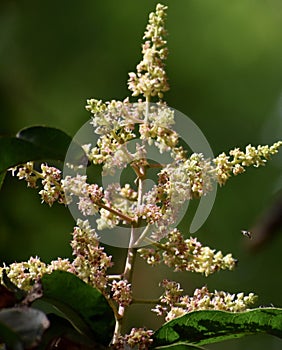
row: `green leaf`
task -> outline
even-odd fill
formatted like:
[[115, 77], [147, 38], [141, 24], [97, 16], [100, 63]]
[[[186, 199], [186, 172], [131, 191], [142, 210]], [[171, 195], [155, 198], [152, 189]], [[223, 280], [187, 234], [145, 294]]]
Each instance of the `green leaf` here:
[[244, 312], [236, 313], [212, 310], [198, 311], [188, 313], [183, 316], [170, 321], [165, 324], [155, 332], [153, 346], [155, 347], [182, 343], [203, 345], [253, 334], [265, 333], [282, 338], [282, 309], [274, 308], [260, 308]]
[[[55, 128], [42, 126], [33, 126], [22, 130], [14, 137], [8, 137], [6, 136], [0, 137], [0, 173], [12, 167], [29, 161], [46, 160], [57, 160], [64, 161], [68, 148], [72, 140], [72, 138], [61, 130]], [[77, 144], [78, 155], [82, 156], [85, 155], [81, 147]]]
[[24, 140], [33, 144], [33, 145], [37, 145], [45, 149], [50, 151], [50, 153], [56, 155], [59, 159], [63, 160], [65, 156], [67, 150], [72, 139], [71, 137], [61, 130], [56, 128], [43, 126], [34, 126], [32, 127], [24, 128], [17, 133], [17, 138]]
[[42, 278], [43, 296], [43, 300], [55, 306], [60, 312], [80, 333], [84, 334], [93, 339], [97, 342], [106, 345], [109, 343], [113, 335], [115, 320], [113, 312], [106, 299], [98, 290], [85, 283], [73, 274], [63, 271], [55, 271], [51, 274], [45, 274]]
[[28, 348], [37, 344], [41, 337], [43, 333], [49, 326], [49, 322], [45, 314], [39, 310], [34, 309], [25, 307], [24, 308], [17, 307], [13, 308], [2, 309], [0, 312], [0, 341], [4, 343], [10, 347], [8, 348], [17, 349]]

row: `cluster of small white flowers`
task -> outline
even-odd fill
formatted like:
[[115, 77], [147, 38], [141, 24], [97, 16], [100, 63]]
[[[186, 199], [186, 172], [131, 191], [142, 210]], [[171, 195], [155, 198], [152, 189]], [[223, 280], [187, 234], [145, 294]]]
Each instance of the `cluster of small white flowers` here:
[[232, 294], [222, 291], [218, 291], [210, 292], [206, 286], [195, 290], [192, 296], [182, 295], [183, 290], [182, 290], [178, 282], [164, 280], [161, 285], [165, 288], [165, 293], [160, 298], [160, 303], [152, 311], [156, 313], [160, 316], [165, 316], [165, 320], [168, 321], [193, 311], [204, 310], [219, 310], [233, 312], [242, 312], [247, 310], [249, 306], [253, 305], [257, 298], [253, 293], [246, 295], [243, 293]]
[[107, 156], [107, 157], [103, 163], [103, 170], [102, 174], [103, 176], [110, 175], [114, 175], [116, 170], [115, 171], [116, 168], [120, 169], [124, 168], [134, 160], [134, 156], [128, 151], [127, 147], [128, 146], [123, 144], [119, 144], [115, 152], [113, 152]]
[[241, 292], [236, 294], [231, 294], [224, 291], [218, 291], [210, 292], [205, 285], [204, 287], [195, 290], [193, 296], [184, 296], [180, 298], [180, 304], [185, 308], [186, 312], [189, 312], [197, 310], [206, 310], [210, 309], [227, 311], [234, 312], [239, 312], [246, 311], [248, 307], [255, 303], [258, 297], [253, 294], [255, 293], [249, 293], [249, 295], [245, 295]]
[[128, 151], [126, 142], [134, 138], [135, 136], [132, 131], [132, 127], [130, 125], [125, 127], [114, 129], [109, 133], [105, 135], [101, 135], [97, 142], [97, 146], [91, 148], [91, 145], [84, 145], [83, 149], [88, 157], [89, 161], [90, 161], [94, 164], [103, 164], [103, 175], [114, 175], [116, 168], [123, 168], [135, 159], [133, 154]]
[[181, 295], [182, 297], [183, 290], [180, 285], [180, 284], [174, 281], [171, 281], [167, 279], [164, 279], [159, 285], [165, 289], [165, 293], [160, 297], [160, 302], [169, 305], [174, 305], [179, 302]]
[[97, 229], [100, 231], [106, 229], [111, 229], [118, 225], [120, 222], [120, 218], [116, 215], [110, 211], [106, 209], [102, 208], [100, 211], [100, 216], [96, 221], [97, 225]]
[[121, 196], [129, 200], [134, 201], [137, 199], [137, 192], [131, 188], [129, 184], [125, 184], [125, 186], [121, 188], [120, 189], [119, 191]]
[[78, 197], [78, 208], [83, 215], [86, 216], [90, 215], [94, 215], [98, 212], [99, 208], [99, 203], [102, 202], [103, 196], [103, 189], [96, 184], [87, 184], [87, 176], [78, 174], [75, 177], [67, 176], [62, 180], [62, 187], [63, 187], [67, 203], [70, 204], [73, 200], [73, 196]]
[[[215, 178], [221, 186], [233, 175], [237, 175], [245, 171], [244, 167], [252, 165], [257, 166], [264, 165], [271, 155], [277, 153], [282, 142], [277, 142], [270, 146], [247, 146], [245, 152], [235, 149], [230, 151], [228, 157], [224, 152], [211, 161], [205, 160], [202, 154], [192, 154], [187, 160], [184, 156], [179, 157], [181, 153], [177, 147], [178, 136], [173, 137], [174, 141], [170, 141], [170, 136], [164, 132], [162, 127], [156, 127], [157, 132], [162, 132], [159, 136], [153, 132], [154, 128], [150, 129], [150, 134], [141, 133], [141, 138], [148, 138], [149, 144], [153, 138], [162, 139], [166, 148], [175, 150], [179, 158], [176, 162], [168, 165], [161, 170], [159, 177], [166, 173], [168, 181], [156, 186], [144, 196], [144, 202], [148, 205], [156, 204], [156, 200], [160, 200], [160, 191], [165, 199], [166, 215], [159, 216], [159, 226], [166, 227], [168, 222], [172, 222], [183, 202], [192, 198], [204, 195], [212, 189], [212, 182]], [[95, 215], [99, 209], [96, 199], [89, 193], [92, 185], [87, 184], [87, 177], [78, 174], [74, 177], [67, 176], [64, 180], [61, 180], [61, 171], [55, 167], [51, 167], [45, 164], [41, 164], [41, 172], [35, 170], [33, 162], [29, 162], [24, 165], [11, 169], [14, 176], [16, 172], [19, 179], [25, 179], [29, 187], [37, 188], [37, 182], [40, 178], [43, 188], [39, 193], [43, 201], [52, 206], [55, 201], [62, 203], [70, 203], [73, 195], [79, 196], [79, 208], [84, 215]], [[131, 138], [136, 135], [125, 133], [120, 133], [118, 141], [110, 137], [107, 144], [100, 144], [99, 160], [94, 161], [95, 148], [88, 147], [88, 155], [96, 164], [102, 162], [106, 172], [113, 172], [115, 167], [124, 167], [136, 159], [136, 154], [129, 153], [125, 144], [127, 137]], [[137, 152], [144, 154], [144, 146], [139, 146]], [[169, 111], [168, 125], [173, 122], [173, 118]], [[140, 130], [145, 130], [147, 124], [140, 124]], [[99, 140], [106, 140], [108, 136], [104, 135]], [[112, 150], [105, 155], [103, 150]], [[162, 147], [160, 142], [156, 141], [159, 145], [160, 151]], [[111, 217], [117, 219], [113, 214], [107, 214]], [[156, 113], [155, 117], [156, 125], [158, 118]], [[107, 226], [111, 226], [107, 217]], [[163, 109], [162, 113], [166, 115]], [[163, 119], [160, 123], [164, 123]]]
[[202, 154], [193, 153], [188, 159], [178, 161], [174, 164], [166, 166], [162, 171], [166, 173], [170, 180], [166, 192], [174, 205], [181, 204], [187, 200], [200, 197], [211, 191], [214, 178], [214, 169], [209, 160], [206, 160]]
[[34, 283], [41, 278], [46, 271], [46, 264], [39, 259], [41, 258], [35, 257], [30, 257], [28, 261], [25, 262], [13, 263], [8, 266], [4, 265], [3, 269], [6, 269], [7, 277], [19, 288], [25, 290], [30, 290]]
[[48, 203], [51, 207], [55, 201], [62, 202], [60, 203], [65, 203], [64, 191], [63, 190], [60, 183], [61, 179], [61, 172], [58, 168], [48, 166], [44, 164], [41, 164], [41, 171], [43, 189], [38, 193], [41, 195], [42, 201]]
[[153, 248], [140, 248], [138, 251], [141, 257], [145, 259], [148, 264], [152, 266], [159, 265], [162, 261], [162, 254], [161, 250], [157, 250]]
[[78, 174], [75, 177], [67, 176], [62, 180], [62, 185], [68, 202], [69, 204], [72, 200], [72, 196], [81, 196], [82, 194], [86, 194], [87, 190], [86, 191], [87, 185], [87, 176]]
[[99, 208], [99, 204], [102, 203], [103, 195], [103, 189], [96, 184], [87, 184], [86, 187], [86, 195], [83, 197], [79, 196], [78, 208], [84, 216], [92, 216], [98, 213]]
[[178, 215], [180, 207], [174, 206], [170, 204], [166, 208], [165, 212], [159, 220], [159, 221], [155, 223], [155, 228], [151, 236], [152, 240], [159, 241], [167, 236], [175, 226], [175, 223], [178, 217]]
[[72, 264], [75, 269], [75, 273], [84, 281], [96, 287], [101, 290], [104, 290], [107, 286], [107, 282], [108, 282], [106, 273], [108, 268], [112, 266], [111, 257], [104, 252], [104, 247], [99, 246], [99, 240], [95, 230], [91, 228], [88, 220], [83, 221], [79, 218], [77, 221], [77, 225], [74, 229], [71, 244], [75, 258]]
[[121, 222], [125, 224], [132, 220], [137, 221], [136, 208], [137, 193], [127, 184], [123, 187], [116, 183], [117, 184], [110, 184], [104, 192], [104, 196], [103, 201], [104, 206], [99, 210], [100, 217], [96, 221], [98, 230], [102, 230], [106, 228], [113, 228]]
[[173, 205], [169, 197], [167, 188], [168, 189], [170, 185], [170, 179], [165, 171], [161, 171], [158, 175], [158, 184], [153, 186], [151, 190], [144, 194], [143, 199], [143, 204], [140, 208], [140, 213], [144, 219], [151, 224], [154, 224], [155, 226], [152, 236], [153, 239], [158, 241], [167, 235], [175, 221], [178, 213], [182, 205]]
[[19, 288], [25, 290], [30, 290], [35, 283], [39, 281], [42, 276], [46, 273], [51, 273], [56, 270], [61, 270], [70, 272], [75, 274], [84, 281], [103, 291], [107, 288], [108, 280], [106, 273], [108, 268], [112, 266], [111, 257], [104, 252], [104, 247], [99, 246], [99, 242], [98, 237], [94, 229], [92, 229], [87, 219], [84, 221], [77, 219], [77, 225], [74, 229], [71, 245], [75, 258], [72, 263], [67, 259], [58, 258], [57, 260], [53, 260], [49, 265], [41, 261], [39, 257], [31, 257], [27, 262], [13, 263], [8, 266], [4, 265], [4, 267], [0, 268], [0, 282], [2, 278], [2, 271], [5, 269], [8, 278]]
[[[136, 104], [131, 104], [126, 100], [122, 102], [114, 101], [103, 103], [97, 100], [89, 100], [87, 108], [94, 115], [93, 120], [95, 131], [102, 134], [97, 142], [97, 146], [93, 148], [89, 145], [85, 145], [84, 149], [90, 161], [95, 164], [103, 164], [103, 175], [114, 174], [116, 168], [123, 168], [130, 164], [138, 177], [146, 178], [146, 169], [151, 166], [146, 160], [146, 151], [145, 144], [151, 145], [153, 142], [158, 147], [160, 152], [170, 152], [175, 161], [167, 165], [159, 165], [162, 169], [159, 174], [159, 183], [146, 193], [142, 194], [142, 205], [137, 205], [137, 191], [135, 199], [127, 201], [121, 194], [121, 190], [115, 188], [115, 195], [109, 195], [112, 189], [106, 189], [103, 201], [97, 202], [90, 199], [85, 178], [76, 178], [75, 182], [82, 180], [80, 189], [85, 195], [79, 195], [79, 210], [85, 215], [95, 215], [98, 211], [100, 216], [97, 220], [98, 230], [116, 227], [121, 221], [127, 223], [144, 219], [154, 227], [152, 238], [158, 240], [166, 236], [168, 232], [172, 227], [184, 202], [191, 199], [200, 197], [212, 190], [214, 180], [222, 184], [223, 178], [228, 178], [231, 172], [236, 175], [242, 171], [242, 166], [238, 162], [238, 158], [244, 166], [251, 162], [258, 164], [257, 154], [267, 157], [268, 151], [267, 147], [259, 146], [256, 153], [253, 148], [247, 148], [246, 155], [235, 150], [230, 152], [236, 161], [228, 163], [228, 157], [220, 156], [211, 161], [207, 159], [201, 154], [194, 153], [188, 159], [182, 148], [178, 146], [178, 134], [171, 129], [174, 122], [174, 112], [163, 104], [146, 107], [146, 103], [140, 101]], [[133, 130], [135, 125], [139, 123], [139, 132], [142, 145], [137, 144], [135, 153], [130, 152], [127, 147], [127, 142], [135, 137]], [[79, 187], [76, 183], [72, 184], [70, 179], [64, 180], [74, 187], [74, 193]], [[278, 144], [270, 147], [269, 152], [275, 153]]]
[[10, 169], [11, 170], [13, 177], [16, 173], [16, 175], [19, 179], [20, 180], [24, 179], [27, 183], [27, 186], [32, 188], [36, 188], [37, 186], [37, 184], [36, 184], [39, 177], [39, 175], [34, 172], [34, 163], [32, 162], [27, 162], [27, 163], [17, 167], [17, 166]]
[[140, 256], [146, 260], [148, 264], [154, 265], [163, 262], [168, 266], [174, 268], [174, 271], [188, 271], [202, 273], [207, 276], [217, 271], [227, 269], [232, 270], [236, 265], [236, 261], [231, 254], [223, 255], [221, 251], [216, 252], [216, 251], [206, 246], [203, 246], [196, 238], [184, 239], [181, 233], [177, 229], [173, 229], [168, 235], [165, 243], [155, 243], [156, 248], [143, 248], [139, 249]]
[[184, 171], [183, 162], [178, 162], [175, 164], [169, 165], [162, 169], [161, 174], [165, 174], [167, 181], [159, 186], [162, 190], [162, 196], [165, 196], [167, 202], [169, 202], [173, 207], [177, 206], [178, 207], [182, 205], [185, 201], [191, 198], [190, 192], [191, 194], [191, 182], [188, 173]]
[[[197, 198], [204, 195], [212, 189], [212, 182], [214, 179], [214, 169], [208, 160], [205, 160], [202, 154], [193, 154], [187, 159], [182, 159], [163, 167], [158, 176], [158, 184], [154, 185], [151, 190], [144, 194], [143, 199], [143, 218], [147, 218], [147, 222], [155, 224], [155, 229], [152, 238], [158, 240], [166, 236], [173, 226], [179, 212], [185, 202], [193, 198]], [[148, 212], [151, 207], [151, 213], [144, 217], [144, 211]]]
[[171, 152], [176, 158], [176, 154], [181, 153], [182, 149], [181, 147], [177, 147], [179, 139], [178, 134], [171, 127], [175, 124], [174, 115], [174, 110], [170, 108], [164, 103], [159, 102], [157, 105], [150, 105], [147, 107], [146, 116], [143, 123], [140, 123], [139, 127], [140, 139], [146, 141], [150, 146], [154, 143], [156, 147], [158, 147], [161, 154], [165, 152]]
[[143, 219], [145, 219], [148, 223], [153, 224], [156, 222], [158, 222], [162, 217], [161, 209], [155, 204], [149, 204], [151, 203], [144, 205], [140, 206], [139, 211], [139, 213]]
[[29, 291], [35, 283], [39, 281], [42, 276], [46, 273], [50, 273], [56, 270], [62, 270], [72, 272], [72, 265], [68, 259], [60, 259], [53, 261], [48, 265], [41, 261], [39, 257], [30, 257], [28, 261], [22, 262], [18, 262], [13, 263], [8, 266], [7, 267], [4, 263], [4, 267], [0, 268], [0, 281], [2, 277], [2, 271], [5, 270], [8, 278], [19, 288], [23, 290]]
[[158, 127], [166, 128], [167, 129], [171, 129], [172, 127], [175, 123], [174, 115], [174, 111], [173, 109], [168, 107], [165, 102], [158, 102], [156, 107], [155, 105], [150, 106], [149, 112], [148, 115], [148, 121]]
[[132, 189], [129, 184], [126, 184], [125, 187], [121, 187], [119, 183], [113, 183], [115, 184], [110, 184], [105, 191], [105, 195], [104, 197], [108, 202], [109, 203], [114, 203], [115, 208], [125, 214], [130, 215], [128, 216], [133, 215], [136, 208], [135, 204], [136, 202], [137, 196], [137, 192]]
[[139, 128], [140, 134], [140, 139], [147, 141], [149, 145], [153, 144], [154, 141], [154, 143], [159, 149], [161, 154], [165, 152], [169, 152], [175, 149], [178, 143], [179, 138], [177, 133], [173, 130], [165, 127], [156, 125], [152, 122], [153, 123], [148, 123], [146, 122], [142, 124], [141, 123]]
[[130, 284], [125, 280], [121, 280], [119, 281], [113, 280], [111, 284], [112, 299], [116, 301], [120, 306], [125, 307], [129, 305], [132, 301], [132, 295], [131, 284]]
[[68, 258], [66, 258], [64, 259], [59, 257], [55, 260], [52, 260], [46, 267], [46, 273], [51, 273], [56, 270], [67, 271], [73, 273], [75, 273], [75, 271], [74, 267]]
[[106, 134], [110, 132], [115, 129], [119, 128], [123, 125], [124, 121], [124, 114], [123, 114], [126, 110], [127, 100], [122, 102], [113, 100], [104, 104], [101, 100], [91, 99], [87, 100], [86, 110], [90, 111], [94, 115], [91, 123], [94, 127], [97, 134]]
[[269, 156], [276, 154], [278, 150], [282, 145], [282, 141], [279, 141], [270, 146], [266, 145], [262, 146], [260, 145], [256, 148], [250, 145], [247, 146], [245, 152], [241, 151], [238, 147], [234, 149], [229, 152], [229, 156], [224, 153], [224, 152], [214, 159], [213, 162], [216, 166], [215, 172], [217, 177], [217, 180], [220, 185], [224, 185], [229, 178], [233, 175], [237, 175], [242, 173], [246, 170], [244, 168], [252, 165], [256, 167], [264, 165], [266, 161], [271, 157]]
[[33, 188], [37, 188], [37, 181], [40, 180], [43, 187], [43, 189], [39, 191], [42, 201], [46, 203], [51, 207], [56, 201], [61, 204], [65, 204], [65, 197], [64, 192], [61, 185], [61, 171], [55, 167], [51, 167], [45, 164], [41, 164], [41, 172], [34, 169], [34, 162], [28, 162], [25, 164], [11, 169], [13, 176], [17, 172], [17, 176], [20, 180], [23, 179], [27, 182], [27, 186]]
[[[107, 187], [103, 194], [103, 189], [96, 184], [89, 184], [86, 182], [87, 176], [77, 175], [73, 177], [68, 176], [62, 181], [68, 203], [73, 202], [73, 196], [78, 196], [78, 208], [83, 215], [96, 215], [99, 211], [99, 216], [96, 220], [98, 230], [102, 230], [106, 228], [113, 228], [121, 222], [125, 223], [138, 220], [136, 209], [137, 205], [137, 192], [133, 190], [129, 184], [126, 184], [123, 188], [118, 184], [112, 184]], [[139, 216], [143, 215], [140, 211]]]
[[166, 31], [164, 27], [164, 23], [166, 16], [166, 6], [158, 4], [155, 11], [149, 15], [149, 23], [144, 34], [144, 38], [146, 40], [142, 47], [143, 59], [137, 66], [137, 73], [129, 72], [128, 88], [133, 92], [132, 95], [135, 96], [142, 94], [147, 98], [151, 96], [157, 96], [161, 98], [163, 97], [163, 93], [169, 90], [166, 73], [164, 67], [164, 61], [167, 57], [168, 52], [166, 46], [166, 42], [163, 37], [166, 36]]
[[[103, 174], [113, 173], [116, 167], [121, 168], [125, 166], [136, 159], [144, 157], [144, 146], [135, 146], [137, 150], [134, 154], [128, 151], [126, 143], [136, 137], [133, 131], [135, 125], [139, 125], [139, 129], [140, 139], [146, 141], [150, 146], [154, 143], [159, 149], [161, 153], [172, 151], [176, 154], [180, 153], [181, 147], [177, 148], [178, 138], [178, 134], [170, 128], [174, 123], [174, 111], [168, 107], [163, 103], [148, 106], [145, 102], [140, 101], [131, 105], [127, 100], [122, 102], [116, 101], [106, 102], [103, 109], [100, 105], [98, 109], [95, 104], [102, 103], [101, 101], [93, 100], [87, 100], [91, 104], [86, 107], [93, 113], [95, 122], [91, 122], [96, 127], [95, 132], [101, 135], [97, 142], [97, 146], [93, 147], [89, 144], [83, 146], [84, 150], [90, 161], [96, 164], [103, 164]], [[143, 153], [141, 156], [139, 148], [142, 147]], [[97, 109], [102, 111], [97, 113]], [[103, 132], [100, 131], [103, 126]], [[114, 109], [112, 106], [114, 102]], [[113, 122], [117, 119], [116, 123]]]
[[133, 104], [129, 102], [128, 97], [123, 101], [115, 101], [117, 100], [108, 101], [104, 103], [100, 100], [92, 99], [87, 100], [86, 110], [91, 112], [93, 115], [91, 124], [93, 125], [95, 132], [99, 135], [110, 135], [115, 129], [115, 133], [119, 129], [119, 135], [111, 135], [115, 138], [119, 137], [121, 140], [126, 141], [135, 137], [132, 131], [131, 126], [136, 123], [140, 123], [144, 119], [144, 115], [146, 110], [146, 106], [141, 100]]
[[131, 348], [132, 349], [144, 350], [148, 350], [153, 342], [152, 336], [154, 332], [152, 330], [148, 330], [145, 328], [132, 328], [130, 333], [119, 337], [117, 342], [114, 344], [113, 348], [117, 350], [122, 350]]

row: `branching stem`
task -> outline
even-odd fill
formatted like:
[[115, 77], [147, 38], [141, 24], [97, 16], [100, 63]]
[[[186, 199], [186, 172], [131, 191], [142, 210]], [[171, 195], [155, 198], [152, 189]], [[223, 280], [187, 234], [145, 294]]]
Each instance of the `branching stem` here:
[[136, 222], [136, 219], [134, 218], [132, 218], [115, 209], [104, 204], [100, 202], [96, 204], [98, 205], [98, 206], [109, 211], [110, 212], [116, 215], [127, 222], [130, 223]]
[[[122, 275], [123, 279], [130, 283], [132, 282], [132, 279], [134, 267], [134, 263], [136, 258], [137, 249], [133, 248], [134, 242], [134, 228], [132, 225], [131, 230], [131, 237], [127, 254], [124, 271]], [[115, 315], [116, 321], [113, 339], [111, 343], [116, 344], [121, 333], [123, 320], [126, 312], [126, 307], [122, 306], [119, 306], [117, 314]]]

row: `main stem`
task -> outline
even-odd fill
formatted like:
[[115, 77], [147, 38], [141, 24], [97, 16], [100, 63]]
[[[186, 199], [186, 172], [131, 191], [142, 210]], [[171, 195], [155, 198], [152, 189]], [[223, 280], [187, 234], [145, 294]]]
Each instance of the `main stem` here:
[[[122, 275], [123, 279], [127, 281], [127, 282], [131, 284], [132, 283], [132, 279], [137, 250], [136, 248], [133, 248], [134, 242], [134, 228], [132, 224], [131, 229], [131, 237], [127, 254], [124, 271]], [[122, 327], [123, 320], [126, 312], [126, 307], [120, 305], [118, 309], [118, 312], [116, 316], [116, 321], [113, 339], [111, 343], [116, 344], [118, 341], [118, 337], [121, 335]]]
[[[126, 259], [124, 270], [122, 276], [124, 280], [131, 284], [133, 275], [134, 267], [135, 259], [136, 261], [137, 248], [134, 247], [138, 241], [135, 236], [134, 227], [133, 223], [131, 223], [131, 230], [129, 246]], [[112, 343], [115, 344], [118, 342], [118, 339], [121, 334], [122, 330], [123, 319], [124, 319], [127, 308], [123, 306], [119, 306], [118, 311], [116, 315], [116, 321], [113, 339], [112, 338]], [[143, 182], [145, 178], [145, 174], [143, 166], [137, 172], [137, 182], [138, 186], [137, 205], [138, 211], [142, 204], [143, 198]], [[144, 121], [147, 122], [149, 113], [149, 97], [146, 97], [146, 109]]]

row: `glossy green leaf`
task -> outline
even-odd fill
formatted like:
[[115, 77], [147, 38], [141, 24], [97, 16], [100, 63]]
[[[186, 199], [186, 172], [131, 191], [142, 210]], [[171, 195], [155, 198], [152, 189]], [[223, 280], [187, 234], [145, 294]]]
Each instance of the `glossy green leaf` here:
[[[8, 137], [6, 136], [0, 137], [0, 174], [9, 168], [29, 161], [44, 160], [57, 160], [64, 161], [66, 153], [71, 142], [72, 138], [61, 130], [54, 128], [42, 126], [34, 126], [21, 130], [15, 137]], [[81, 157], [84, 154], [81, 148], [77, 145], [78, 153]]]
[[238, 313], [234, 313], [222, 311], [210, 310], [192, 312], [168, 322], [155, 332], [154, 337], [154, 347], [183, 343], [203, 345], [253, 334], [265, 333], [282, 338], [282, 309], [272, 308], [260, 308], [244, 312]]
[[113, 334], [115, 320], [113, 312], [104, 296], [96, 289], [85, 283], [73, 274], [62, 271], [54, 271], [53, 273], [44, 275], [42, 279], [43, 293], [43, 300], [55, 306], [61, 313], [80, 333], [84, 334], [93, 339], [97, 342], [106, 345], [110, 342]]
[[37, 344], [41, 337], [43, 333], [49, 326], [49, 322], [45, 314], [39, 310], [34, 309], [25, 307], [17, 307], [13, 308], [2, 309], [0, 312], [0, 341], [6, 344], [9, 348], [14, 349], [19, 349], [28, 348]]
[[32, 143], [33, 145], [37, 145], [45, 149], [50, 151], [50, 153], [59, 158], [63, 160], [72, 138], [60, 129], [44, 126], [35, 126], [31, 127], [28, 127], [21, 130], [15, 135], [20, 139]]

